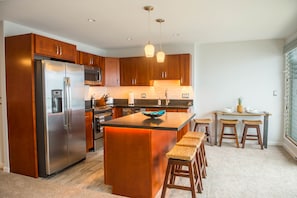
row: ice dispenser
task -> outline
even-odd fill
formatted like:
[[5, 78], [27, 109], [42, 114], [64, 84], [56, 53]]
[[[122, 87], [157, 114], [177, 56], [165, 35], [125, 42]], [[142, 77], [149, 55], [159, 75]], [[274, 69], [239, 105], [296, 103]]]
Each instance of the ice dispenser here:
[[52, 113], [57, 113], [62, 112], [62, 89], [55, 89], [57, 90], [53, 90], [51, 91], [52, 97]]

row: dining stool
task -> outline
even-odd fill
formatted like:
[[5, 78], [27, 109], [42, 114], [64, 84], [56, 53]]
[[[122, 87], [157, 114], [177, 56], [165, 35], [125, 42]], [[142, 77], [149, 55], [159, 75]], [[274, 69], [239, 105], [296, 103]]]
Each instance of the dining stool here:
[[[203, 141], [203, 139], [193, 138], [183, 138], [177, 142], [176, 145], [181, 146], [195, 147], [197, 149], [196, 154], [196, 158], [198, 165], [198, 170], [200, 174], [200, 178], [206, 178], [206, 163], [205, 159], [206, 159], [203, 154], [201, 145]], [[201, 183], [201, 189], [202, 187], [202, 181]]]
[[[236, 145], [238, 149], [239, 147], [238, 136], [236, 128], [237, 123], [238, 125], [238, 120], [228, 120], [222, 119], [220, 120], [222, 127], [221, 133], [219, 146], [221, 146], [222, 142], [223, 137], [224, 138], [229, 139], [235, 139]], [[226, 127], [233, 129], [233, 133], [226, 133], [225, 130]]]
[[[243, 134], [241, 142], [242, 144], [242, 148], [246, 147], [245, 146], [245, 141], [248, 140], [257, 140], [261, 147], [261, 149], [263, 149], [263, 145], [261, 136], [260, 127], [261, 123], [262, 125], [262, 121], [260, 120], [243, 120], [244, 127]], [[257, 133], [258, 134], [248, 134], [248, 129], [250, 128], [255, 128]]]
[[210, 131], [210, 124], [212, 121], [211, 119], [207, 118], [198, 118], [193, 120], [195, 124], [194, 127], [194, 129], [192, 130], [196, 131], [200, 129], [204, 129], [205, 134], [208, 142], [211, 142]]
[[[204, 140], [205, 136], [205, 133], [203, 132], [197, 132], [189, 131], [181, 138], [189, 138], [200, 139]], [[206, 156], [206, 152], [204, 144], [204, 141], [201, 141], [201, 150], [203, 158], [203, 163], [204, 161], [205, 166], [208, 166], [207, 158]]]
[[[161, 198], [164, 198], [166, 193], [167, 188], [172, 188], [191, 191], [192, 197], [196, 198], [196, 190], [197, 188], [198, 192], [202, 192], [202, 189], [199, 188], [199, 180], [198, 173], [199, 175], [198, 168], [197, 169], [198, 164], [196, 160], [196, 148], [194, 147], [188, 147], [175, 145], [170, 151], [165, 154], [168, 158], [168, 162], [164, 179], [162, 191]], [[187, 186], [175, 184], [175, 178], [176, 176], [183, 177], [188, 177], [190, 181], [190, 186]], [[188, 171], [183, 171], [176, 170], [176, 168], [182, 166], [186, 166], [188, 169]]]

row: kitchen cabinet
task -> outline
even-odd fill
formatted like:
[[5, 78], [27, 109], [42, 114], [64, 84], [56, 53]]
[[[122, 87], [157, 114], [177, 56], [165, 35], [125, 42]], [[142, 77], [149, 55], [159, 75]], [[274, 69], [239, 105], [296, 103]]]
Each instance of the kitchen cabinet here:
[[166, 55], [166, 57], [164, 63], [159, 63], [154, 59], [152, 59], [150, 63], [151, 73], [151, 80], [180, 80], [180, 84], [183, 86], [190, 86], [191, 84], [191, 72], [190, 67], [191, 69], [191, 63], [190, 54], [178, 54], [174, 55]]
[[39, 35], [34, 35], [35, 46], [34, 50], [35, 54], [52, 58], [74, 62], [76, 61], [76, 46], [72, 44], [67, 43], [53, 39]]
[[120, 63], [119, 58], [115, 58], [105, 57], [105, 86], [120, 86]]
[[87, 111], [89, 112], [85, 112], [85, 122], [86, 132], [85, 130], [86, 134], [86, 150], [87, 152], [94, 148], [93, 139], [93, 112], [91, 111]]
[[112, 110], [112, 115], [113, 119], [118, 118], [123, 116], [122, 111], [123, 108], [119, 107], [113, 107]]
[[7, 113], [9, 152], [10, 172], [38, 178], [38, 159], [36, 129], [35, 77], [34, 60], [37, 56], [47, 57], [74, 62], [76, 61], [76, 46], [38, 35], [34, 34], [26, 34], [21, 35], [5, 37], [5, 61], [6, 83]]
[[147, 86], [151, 85], [150, 82], [150, 63], [148, 58], [144, 57], [131, 57], [127, 58], [120, 58], [120, 85], [123, 86]]
[[80, 51], [79, 52], [79, 62], [77, 63], [84, 65], [90, 66], [101, 67], [100, 63], [100, 59], [103, 58], [96, 55]]

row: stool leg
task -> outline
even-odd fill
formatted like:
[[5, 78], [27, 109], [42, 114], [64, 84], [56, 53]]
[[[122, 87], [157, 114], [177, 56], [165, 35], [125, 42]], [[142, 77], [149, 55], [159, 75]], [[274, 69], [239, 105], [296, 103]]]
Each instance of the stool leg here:
[[260, 131], [259, 125], [258, 124], [257, 129], [258, 141], [261, 146], [262, 151], [263, 149], [263, 145]]
[[242, 148], [246, 147], [245, 146], [245, 143], [247, 134], [247, 130], [248, 130], [247, 126], [245, 124], [242, 138]]
[[196, 131], [198, 127], [198, 123], [195, 123], [194, 127], [194, 131]]
[[199, 193], [202, 193], [203, 188], [202, 181], [202, 169], [200, 161], [200, 151], [198, 147], [196, 154], [196, 160], [195, 164], [196, 162], [197, 180], [196, 178], [197, 185], [197, 189]]
[[190, 186], [192, 194], [192, 197], [195, 198], [196, 198], [195, 190], [194, 175], [193, 170], [194, 172], [193, 168], [194, 170], [194, 162], [190, 162], [189, 167], [189, 172]]
[[166, 171], [164, 180], [163, 185], [162, 191], [161, 198], [164, 198], [166, 193], [168, 180], [169, 174], [171, 174], [172, 165], [171, 164], [170, 159], [168, 159], [168, 162]]
[[207, 138], [207, 142], [211, 143], [210, 142], [210, 138], [209, 127], [207, 124], [205, 127], [205, 133]]
[[234, 128], [235, 139], [237, 147], [238, 149], [239, 147], [238, 137], [237, 133], [236, 126], [232, 127]]
[[220, 147], [222, 143], [222, 139], [224, 134], [224, 126], [225, 128], [224, 123], [222, 127], [220, 139], [219, 145]]

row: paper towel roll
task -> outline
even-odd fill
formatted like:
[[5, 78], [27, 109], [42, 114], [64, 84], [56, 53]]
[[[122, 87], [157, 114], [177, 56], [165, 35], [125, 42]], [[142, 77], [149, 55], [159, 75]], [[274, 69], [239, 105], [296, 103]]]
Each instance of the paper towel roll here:
[[134, 104], [134, 94], [135, 93], [131, 92], [130, 91], [128, 101], [128, 105], [129, 105], [133, 106]]

